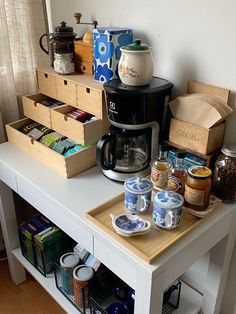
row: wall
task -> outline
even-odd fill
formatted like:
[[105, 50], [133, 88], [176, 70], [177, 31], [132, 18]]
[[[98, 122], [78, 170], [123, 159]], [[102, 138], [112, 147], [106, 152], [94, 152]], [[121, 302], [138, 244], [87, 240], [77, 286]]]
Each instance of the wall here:
[[[76, 25], [73, 15], [76, 11], [82, 13], [81, 22], [90, 22], [94, 20], [98, 21], [99, 26], [119, 26], [133, 28], [135, 37], [152, 46], [155, 66], [154, 75], [165, 78], [174, 83], [173, 97], [182, 94], [185, 90], [186, 80], [196, 80], [231, 90], [231, 106], [235, 109], [236, 91], [236, 21], [235, 17], [236, 5], [235, 0], [200, 0], [196, 1], [192, 0], [148, 0], [144, 1], [138, 0], [134, 1], [128, 0], [113, 1], [103, 0], [96, 1], [92, 0], [69, 0], [65, 1], [59, 0], [48, 0], [48, 6], [51, 10], [51, 27], [55, 27], [63, 20], [67, 21], [68, 25], [73, 26], [75, 32], [82, 35], [85, 30], [90, 30], [89, 25], [86, 29], [81, 25]], [[236, 142], [236, 110], [228, 120], [225, 142]], [[224, 313], [236, 313], [233, 309], [233, 304], [229, 305], [229, 301], [224, 306]], [[233, 284], [231, 280], [230, 290], [233, 291]]]

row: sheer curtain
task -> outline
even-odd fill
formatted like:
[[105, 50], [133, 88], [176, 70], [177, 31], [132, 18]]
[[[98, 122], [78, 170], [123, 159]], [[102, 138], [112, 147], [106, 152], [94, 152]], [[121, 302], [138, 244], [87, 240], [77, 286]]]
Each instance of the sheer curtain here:
[[46, 32], [46, 25], [44, 10], [44, 1], [40, 0], [0, 0], [0, 110], [2, 118], [2, 124], [0, 118], [0, 142], [3, 142], [5, 138], [4, 125], [15, 120], [19, 119], [20, 114], [19, 105], [22, 95], [33, 93], [36, 91], [35, 71], [35, 67], [48, 63], [48, 59], [46, 55], [40, 48], [38, 42], [40, 36]]

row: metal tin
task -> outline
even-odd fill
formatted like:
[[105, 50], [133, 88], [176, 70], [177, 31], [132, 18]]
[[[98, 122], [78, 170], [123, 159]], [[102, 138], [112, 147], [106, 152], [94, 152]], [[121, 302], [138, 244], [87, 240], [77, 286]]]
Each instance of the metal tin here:
[[88, 299], [88, 281], [93, 277], [94, 273], [94, 269], [91, 267], [87, 265], [80, 265], [75, 268], [73, 272], [73, 276], [74, 296], [74, 301], [79, 307], [84, 308], [88, 307], [89, 300]]
[[63, 290], [68, 294], [73, 294], [73, 284], [72, 280], [73, 272], [74, 268], [78, 265], [80, 260], [78, 256], [72, 252], [70, 252], [61, 256], [60, 261], [61, 270], [62, 284]]
[[162, 191], [157, 193], [156, 193], [153, 200], [153, 221], [155, 225], [161, 228], [170, 230], [176, 228], [180, 224], [180, 220], [182, 211], [182, 206], [184, 202], [184, 200], [183, 196], [178, 193], [171, 191]]

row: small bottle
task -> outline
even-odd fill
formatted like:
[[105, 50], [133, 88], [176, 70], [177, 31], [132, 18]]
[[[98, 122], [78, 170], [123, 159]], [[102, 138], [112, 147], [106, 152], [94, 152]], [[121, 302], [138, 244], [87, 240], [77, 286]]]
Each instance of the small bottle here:
[[156, 160], [152, 163], [151, 172], [151, 180], [154, 186], [160, 188], [165, 189], [167, 185], [168, 179], [168, 169], [167, 156], [167, 152], [162, 145], [159, 145], [159, 154], [157, 160]]
[[186, 155], [186, 153], [181, 151], [177, 151], [175, 154], [175, 158], [174, 163], [170, 165], [168, 178], [167, 189], [168, 190], [176, 192], [182, 195], [184, 195], [184, 189], [187, 173], [185, 165], [185, 161], [184, 159]]

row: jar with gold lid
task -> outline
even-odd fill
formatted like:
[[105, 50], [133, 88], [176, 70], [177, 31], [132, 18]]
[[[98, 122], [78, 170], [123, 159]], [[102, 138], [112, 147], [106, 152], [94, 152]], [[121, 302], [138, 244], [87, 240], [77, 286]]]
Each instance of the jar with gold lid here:
[[210, 202], [211, 189], [212, 185], [212, 178], [211, 180], [212, 173], [210, 169], [204, 166], [193, 166], [188, 169], [188, 173], [185, 184], [185, 191], [184, 195], [185, 201], [185, 205], [190, 208], [195, 210], [200, 211], [206, 210]]
[[222, 153], [218, 157], [215, 164], [213, 175], [213, 188], [215, 195], [221, 199], [225, 202], [231, 202], [236, 201], [236, 143], [230, 144], [225, 145], [222, 149]]

